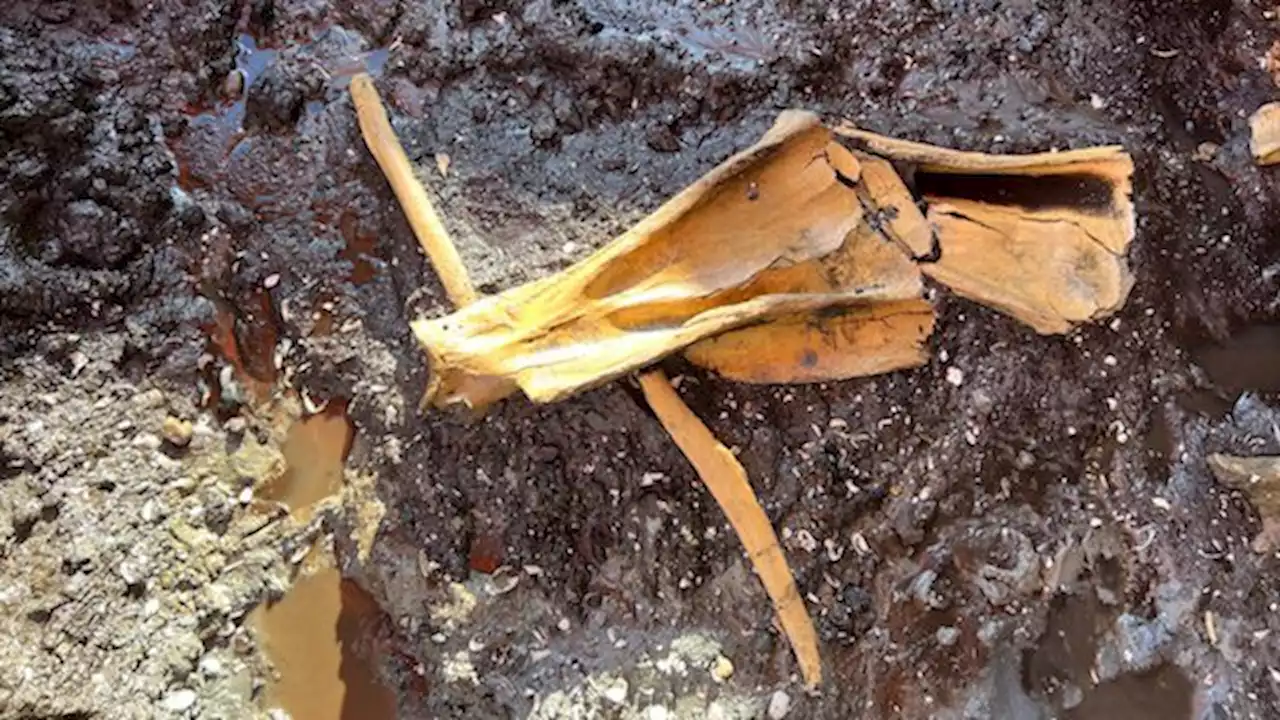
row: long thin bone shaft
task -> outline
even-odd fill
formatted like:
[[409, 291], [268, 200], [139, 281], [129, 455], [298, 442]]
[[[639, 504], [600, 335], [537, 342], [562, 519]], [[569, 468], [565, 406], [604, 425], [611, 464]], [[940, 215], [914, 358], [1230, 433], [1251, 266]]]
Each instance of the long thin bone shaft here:
[[390, 185], [418, 241], [428, 256], [452, 302], [459, 307], [472, 303], [478, 298], [458, 252], [423, 186], [418, 182], [402, 147], [395, 135], [371, 78], [361, 72], [352, 78], [350, 88], [362, 133], [367, 145]]
[[683, 401], [660, 369], [639, 375], [640, 385], [648, 402], [663, 425], [690, 462], [729, 520], [772, 601], [783, 629], [791, 642], [807, 685], [813, 687], [821, 683], [821, 667], [816, 633], [771, 524], [754, 493], [744, 469], [730, 450], [721, 443]]

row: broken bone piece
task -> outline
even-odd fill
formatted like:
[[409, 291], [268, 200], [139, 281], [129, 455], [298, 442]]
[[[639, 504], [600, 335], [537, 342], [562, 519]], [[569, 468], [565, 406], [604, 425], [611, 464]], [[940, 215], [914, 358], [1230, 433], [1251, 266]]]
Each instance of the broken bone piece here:
[[686, 357], [693, 363], [734, 381], [758, 384], [784, 384], [820, 382], [870, 376], [923, 365], [928, 359], [925, 343], [934, 326], [934, 310], [927, 301], [917, 299], [858, 306], [832, 308], [782, 317], [764, 324], [728, 332], [699, 342], [686, 350]]
[[641, 390], [662, 424], [693, 466], [724, 512], [741, 541], [775, 608], [779, 622], [792, 645], [806, 685], [812, 689], [820, 684], [822, 675], [817, 634], [769, 519], [756, 498], [744, 469], [730, 450], [718, 441], [706, 426], [684, 403], [661, 369], [640, 375]]
[[[876, 135], [845, 124], [835, 132], [861, 150], [914, 166], [915, 190], [928, 207], [927, 217], [941, 252], [937, 262], [921, 264], [923, 272], [959, 294], [1009, 314], [1043, 334], [1065, 333], [1077, 325], [1107, 316], [1122, 307], [1134, 282], [1124, 257], [1134, 234], [1135, 218], [1131, 197], [1132, 159], [1117, 146], [1024, 155], [994, 155], [959, 151]], [[919, 211], [914, 204], [897, 202], [897, 223], [915, 226]], [[919, 241], [911, 249], [919, 255]]]
[[[787, 111], [758, 143], [724, 162], [603, 249], [561, 273], [491, 296], [441, 319], [415, 321], [412, 328], [432, 361], [431, 401], [438, 406], [464, 405], [479, 410], [518, 389], [537, 402], [554, 402], [687, 349], [689, 360], [734, 379], [752, 382], [812, 382], [881, 373], [923, 363], [925, 342], [933, 327], [932, 309], [922, 301], [922, 271], [959, 293], [1013, 316], [1042, 333], [1061, 333], [1114, 312], [1125, 302], [1133, 282], [1124, 258], [1135, 228], [1131, 192], [1132, 159], [1118, 146], [1007, 157], [965, 152], [878, 136], [846, 125], [833, 133], [808, 112]], [[913, 166], [914, 196], [889, 159]]]
[[1251, 143], [1251, 151], [1256, 163], [1260, 165], [1269, 165], [1280, 163], [1280, 102], [1272, 102], [1262, 106], [1250, 117]]
[[477, 409], [496, 398], [475, 388], [500, 387], [509, 378], [533, 401], [549, 403], [631, 372], [703, 339], [762, 322], [833, 308], [862, 308], [919, 298], [922, 286], [918, 270], [900, 258], [893, 274], [871, 274], [849, 267], [864, 212], [857, 196], [845, 184], [860, 179], [860, 164], [810, 112], [785, 111], [761, 141], [727, 160], [600, 251], [560, 273], [483, 299], [442, 319], [414, 321], [414, 332], [432, 360], [436, 406], [462, 403]]
[[1253, 542], [1253, 549], [1262, 555], [1280, 548], [1280, 456], [1240, 457], [1222, 454], [1211, 454], [1206, 461], [1218, 481], [1228, 487], [1244, 492], [1258, 512], [1262, 522], [1262, 529]]
[[811, 383], [869, 376], [922, 365], [928, 359], [924, 345], [934, 326], [934, 308], [920, 297], [920, 270], [912, 258], [928, 257], [934, 250], [933, 234], [892, 165], [881, 158], [854, 152], [862, 172], [856, 182], [846, 182], [858, 198], [863, 215], [858, 227], [846, 240], [837, 255], [826, 261], [842, 285], [854, 287], [881, 285], [913, 289], [912, 299], [828, 308], [792, 314], [702, 340], [688, 348], [684, 354], [692, 362], [731, 380], [761, 384]]
[[730, 331], [697, 342], [684, 351], [688, 360], [731, 380], [761, 384], [780, 384], [830, 381], [874, 375], [922, 365], [927, 359], [925, 344], [935, 325], [932, 305], [920, 298], [920, 270], [891, 238], [889, 228], [874, 229], [865, 214], [859, 228], [849, 235], [837, 255], [829, 260], [829, 266], [840, 273], [839, 283], [852, 287], [879, 285], [902, 288], [910, 299], [828, 307], [786, 315], [761, 323]]

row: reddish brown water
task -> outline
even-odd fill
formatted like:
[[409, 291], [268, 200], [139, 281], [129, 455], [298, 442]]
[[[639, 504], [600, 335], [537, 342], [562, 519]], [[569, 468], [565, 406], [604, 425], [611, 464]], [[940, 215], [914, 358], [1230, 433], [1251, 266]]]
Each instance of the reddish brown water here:
[[331, 567], [321, 569], [298, 581], [280, 602], [256, 609], [253, 620], [264, 649], [277, 671], [278, 679], [268, 687], [267, 696], [270, 705], [283, 708], [294, 718], [310, 720], [387, 720], [395, 717], [395, 696], [379, 681], [373, 661], [378, 654], [373, 632], [382, 614], [375, 601], [352, 581], [342, 579], [338, 571]]
[[[267, 688], [268, 704], [285, 709], [294, 718], [310, 720], [387, 720], [395, 717], [395, 695], [380, 682], [375, 668], [379, 651], [375, 632], [384, 615], [376, 602], [354, 582], [346, 579], [315, 549], [303, 564], [307, 571], [278, 603], [258, 607], [251, 618], [267, 655], [278, 672], [278, 679]], [[285, 503], [293, 513], [303, 512], [319, 501], [342, 490], [344, 465], [353, 437], [353, 428], [345, 413], [346, 402], [332, 401], [322, 412], [297, 420], [288, 433], [282, 449], [288, 466], [285, 475], [263, 491], [264, 497]]]
[[320, 412], [295, 422], [289, 430], [282, 448], [286, 463], [286, 472], [260, 492], [263, 498], [283, 503], [296, 513], [331, 495], [338, 493], [342, 489], [345, 459], [353, 439], [353, 428], [345, 413], [346, 405], [345, 401], [333, 400]]
[[376, 273], [375, 265], [368, 259], [373, 255], [376, 238], [372, 232], [362, 231], [358, 218], [354, 212], [347, 211], [342, 214], [339, 224], [340, 229], [346, 243], [345, 248], [339, 253], [339, 257], [352, 263], [353, 268], [349, 278], [352, 283], [362, 285], [372, 279]]
[[250, 401], [263, 402], [268, 398], [276, 377], [273, 354], [279, 337], [269, 294], [264, 291], [255, 294], [249, 303], [249, 311], [238, 312], [226, 301], [218, 301], [214, 321], [203, 329], [209, 337], [209, 349], [233, 368], [236, 380], [243, 385]]

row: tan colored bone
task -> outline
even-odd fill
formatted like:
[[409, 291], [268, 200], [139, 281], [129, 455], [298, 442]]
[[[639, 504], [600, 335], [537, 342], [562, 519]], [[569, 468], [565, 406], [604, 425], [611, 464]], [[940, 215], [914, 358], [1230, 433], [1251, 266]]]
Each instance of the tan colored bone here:
[[1280, 102], [1272, 102], [1262, 106], [1250, 117], [1251, 141], [1251, 151], [1256, 162], [1260, 165], [1269, 165], [1280, 163]]
[[447, 317], [413, 322], [413, 328], [440, 373], [436, 403], [480, 406], [493, 399], [470, 392], [480, 378], [510, 378], [534, 401], [549, 402], [631, 372], [697, 341], [754, 323], [835, 306], [857, 306], [918, 298], [922, 285], [915, 269], [884, 276], [850, 273], [844, 248], [861, 223], [863, 211], [857, 197], [840, 180], [858, 180], [860, 164], [811, 113], [786, 112], [760, 142], [726, 161], [599, 252], [561, 273], [481, 300]]
[[[845, 125], [836, 132], [866, 151], [915, 165], [917, 182], [931, 178], [943, 191], [920, 190], [928, 209], [927, 216], [941, 250], [939, 262], [922, 264], [922, 271], [962, 295], [1010, 314], [1042, 333], [1063, 333], [1078, 325], [1111, 314], [1124, 304], [1133, 282], [1125, 257], [1135, 226], [1131, 192], [1132, 160], [1119, 146], [1026, 155], [1000, 156], [958, 151], [876, 135]], [[1021, 185], [1026, 197], [1008, 197], [995, 193], [985, 196], [975, 190], [982, 184], [990, 185], [994, 181]], [[897, 211], [916, 223], [920, 213], [914, 205], [900, 203]], [[1059, 196], [1043, 201], [1033, 196], [1037, 186], [1053, 189]]]

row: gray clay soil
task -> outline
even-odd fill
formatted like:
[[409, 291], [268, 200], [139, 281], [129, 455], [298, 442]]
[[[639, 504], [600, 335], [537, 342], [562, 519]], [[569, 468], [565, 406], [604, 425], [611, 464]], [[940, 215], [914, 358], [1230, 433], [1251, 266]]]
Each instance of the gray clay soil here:
[[[1250, 550], [1260, 520], [1243, 496], [1212, 481], [1206, 453], [1280, 453], [1280, 173], [1252, 165], [1246, 117], [1279, 94], [1264, 62], [1280, 27], [1270, 5], [1243, 0], [855, 0], [642, 1], [616, 0], [152, 0], [7, 0], [0, 11], [0, 718], [252, 717], [266, 672], [243, 617], [255, 603], [284, 592], [300, 547], [317, 534], [331, 538], [343, 569], [382, 606], [380, 669], [405, 718], [865, 717], [1278, 718], [1280, 710], [1280, 559]], [[828, 681], [818, 696], [804, 694], [766, 598], [720, 513], [627, 381], [546, 408], [511, 399], [481, 422], [414, 412], [427, 371], [406, 323], [449, 308], [357, 131], [344, 80], [358, 69], [374, 72], [398, 130], [486, 292], [540, 276], [583, 256], [763, 131], [781, 108], [802, 107], [898, 136], [969, 149], [1014, 152], [1120, 142], [1136, 159], [1135, 291], [1115, 319], [1062, 337], [1041, 337], [1004, 317], [936, 290], [940, 319], [928, 366], [873, 379], [800, 387], [746, 387], [669, 362], [687, 402], [739, 456], [780, 535], [819, 629]], [[355, 506], [258, 531], [224, 459], [252, 465], [259, 431], [224, 386], [203, 406], [226, 358], [208, 356], [207, 330], [219, 309], [235, 316], [242, 343], [274, 346], [292, 383], [317, 398], [348, 398], [356, 432], [348, 473], [372, 476], [384, 514], [370, 550], [352, 541]], [[179, 452], [157, 435], [166, 414], [196, 421], [192, 446]], [[520, 581], [505, 593], [472, 567], [496, 562], [516, 569]], [[735, 668], [726, 682], [709, 671], [721, 656]]]

